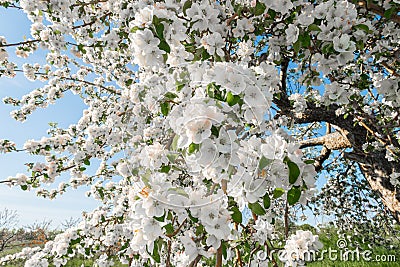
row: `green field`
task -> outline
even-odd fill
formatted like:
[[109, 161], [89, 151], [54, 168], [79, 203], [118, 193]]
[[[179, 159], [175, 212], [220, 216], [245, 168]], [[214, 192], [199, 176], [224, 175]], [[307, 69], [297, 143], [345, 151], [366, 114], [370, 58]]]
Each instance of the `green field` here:
[[[316, 261], [308, 263], [306, 266], [315, 267], [400, 267], [400, 251], [398, 250], [399, 244], [392, 244], [392, 249], [386, 248], [382, 246], [377, 246], [369, 248], [364, 244], [360, 243], [359, 261], [356, 257], [356, 253], [350, 255], [348, 260], [343, 260], [343, 254], [345, 249], [340, 250], [337, 246], [338, 237], [334, 229], [324, 229], [319, 235], [320, 240], [324, 246], [322, 250], [327, 250], [322, 258], [319, 253]], [[67, 263], [66, 267], [80, 267], [82, 266], [89, 267], [93, 266], [94, 261], [89, 259], [85, 259], [82, 257], [76, 257]], [[10, 254], [18, 252], [23, 248], [19, 247], [14, 248], [6, 251], [0, 252], [0, 257]], [[2, 266], [15, 267], [22, 267], [25, 265], [21, 262], [17, 263], [5, 265]], [[371, 260], [363, 260], [363, 256], [362, 252], [368, 250], [371, 252], [367, 255]], [[128, 267], [128, 264], [122, 264], [116, 260], [114, 267]], [[331, 255], [337, 257], [337, 260], [331, 260], [327, 251], [331, 250]], [[351, 252], [356, 249], [349, 244], [348, 248]], [[279, 263], [279, 267], [283, 267], [283, 264]], [[213, 265], [213, 261], [210, 261], [209, 264]], [[376, 261], [379, 257], [382, 261]], [[309, 230], [315, 230], [314, 228]], [[384, 260], [386, 256], [386, 262]], [[272, 264], [268, 265], [272, 267]]]

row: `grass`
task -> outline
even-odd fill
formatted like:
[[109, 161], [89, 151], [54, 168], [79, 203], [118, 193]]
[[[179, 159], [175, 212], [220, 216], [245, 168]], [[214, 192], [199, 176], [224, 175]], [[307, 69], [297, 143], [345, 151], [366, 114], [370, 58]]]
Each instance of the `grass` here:
[[[340, 254], [341, 255], [339, 248], [337, 246], [338, 236], [335, 229], [324, 229], [319, 235], [320, 240], [324, 246], [322, 250], [332, 251], [332, 256], [337, 256], [337, 260], [330, 260], [328, 252], [325, 252], [323, 259], [308, 263], [307, 266], [312, 267], [400, 267], [400, 250], [385, 248], [387, 247], [374, 247], [369, 249], [366, 244], [362, 244], [359, 255], [360, 255], [360, 260], [352, 260], [351, 253], [349, 261], [341, 260]], [[94, 259], [86, 259], [81, 256], [77, 256], [69, 261], [65, 266], [68, 267], [92, 267], [94, 263]], [[4, 256], [8, 254], [13, 254], [21, 251], [22, 247], [15, 247], [0, 253], [0, 257]], [[384, 256], [394, 255], [396, 261], [375, 261], [377, 255]], [[368, 250], [371, 252], [368, 256], [372, 259], [369, 261], [362, 259], [362, 252]], [[10, 267], [20, 267], [24, 266], [23, 261], [12, 264], [4, 265]], [[122, 264], [117, 259], [113, 267], [128, 267], [128, 264]], [[354, 247], [347, 246], [349, 250], [354, 251]], [[398, 244], [392, 244], [395, 248], [400, 246]], [[279, 262], [279, 266], [283, 266], [283, 264]], [[343, 248], [342, 253], [345, 252]], [[336, 252], [332, 250], [337, 250]], [[319, 257], [320, 253], [317, 257]]]
[[[94, 262], [94, 261], [89, 259], [85, 259], [78, 257], [80, 258], [75, 258], [69, 261], [65, 266], [68, 267], [81, 267], [82, 265], [85, 267], [92, 267]], [[113, 266], [114, 267], [128, 267], [128, 265], [127, 264], [123, 264], [117, 261], [116, 260]]]
[[[328, 250], [324, 255], [323, 260], [318, 260], [307, 264], [307, 266], [314, 267], [379, 267], [400, 267], [400, 251], [395, 249], [390, 249], [385, 247], [379, 246], [368, 248], [367, 244], [360, 242], [359, 258], [356, 257], [357, 253], [354, 246], [348, 245], [343, 249], [338, 248], [337, 241], [338, 243], [339, 238], [335, 230], [326, 229], [319, 234], [319, 240], [323, 243], [324, 247], [321, 250]], [[348, 260], [345, 260], [345, 249], [348, 248], [350, 252]], [[337, 260], [329, 260], [329, 250], [331, 250], [333, 258], [337, 257]], [[396, 248], [400, 244], [393, 244]], [[369, 253], [363, 255], [368, 249]], [[365, 255], [366, 260], [362, 258]], [[386, 257], [386, 261], [384, 261], [384, 257]]]

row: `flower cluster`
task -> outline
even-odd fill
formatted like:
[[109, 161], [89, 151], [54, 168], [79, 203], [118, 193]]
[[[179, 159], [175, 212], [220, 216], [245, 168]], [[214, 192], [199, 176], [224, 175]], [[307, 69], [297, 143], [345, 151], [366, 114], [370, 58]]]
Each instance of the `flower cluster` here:
[[298, 230], [295, 234], [290, 236], [285, 245], [284, 249], [284, 253], [280, 254], [282, 255], [281, 260], [285, 262], [285, 266], [305, 266], [306, 261], [312, 261], [314, 256], [317, 251], [323, 247], [322, 243], [318, 240], [318, 236], [313, 235], [311, 231]]
[[0, 139], [0, 153], [5, 153], [10, 152], [16, 149], [15, 145], [16, 144], [9, 140]]

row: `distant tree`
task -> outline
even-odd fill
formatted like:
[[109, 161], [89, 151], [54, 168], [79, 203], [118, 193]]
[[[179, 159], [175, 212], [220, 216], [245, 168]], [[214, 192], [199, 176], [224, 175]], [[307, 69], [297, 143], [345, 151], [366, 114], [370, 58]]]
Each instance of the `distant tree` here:
[[21, 233], [21, 232], [16, 229], [15, 228], [19, 221], [17, 212], [18, 211], [5, 208], [0, 212], [0, 251], [2, 251], [6, 249], [11, 246], [11, 244], [17, 240]]
[[81, 220], [82, 219], [78, 218], [71, 217], [69, 218], [64, 220], [61, 224], [62, 229], [64, 230], [77, 226], [78, 224]]
[[52, 224], [52, 220], [44, 219], [43, 220], [34, 222], [23, 227], [26, 229], [25, 234], [25, 239], [28, 241], [27, 244], [33, 244], [31, 245], [39, 244], [43, 244], [48, 241], [52, 239], [52, 232], [50, 228], [51, 224]]

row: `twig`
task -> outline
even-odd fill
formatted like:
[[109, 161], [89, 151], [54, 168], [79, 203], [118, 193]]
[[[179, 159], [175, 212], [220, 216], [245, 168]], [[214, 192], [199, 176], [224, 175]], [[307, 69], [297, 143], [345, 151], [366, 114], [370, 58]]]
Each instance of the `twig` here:
[[[235, 249], [238, 262], [238, 265], [241, 267], [243, 267], [243, 263], [240, 252], [239, 248], [236, 245]], [[237, 232], [238, 228], [238, 223], [235, 223], [234, 226], [234, 227]]]
[[41, 40], [35, 39], [34, 40], [30, 40], [16, 43], [4, 44], [0, 44], [0, 47], [6, 47], [17, 46], [24, 45], [32, 43], [38, 42]]
[[261, 245], [259, 244], [258, 246], [253, 249], [250, 253], [248, 261], [248, 266], [250, 266], [252, 258], [255, 252], [256, 252], [260, 249]]
[[289, 209], [288, 204], [286, 201], [285, 208], [284, 218], [285, 228], [285, 235], [286, 239], [288, 238], [289, 230]]
[[179, 226], [172, 234], [167, 234], [166, 236], [170, 238], [178, 234], [181, 229], [186, 222], [187, 220], [186, 218]]
[[220, 246], [217, 250], [216, 259], [216, 263], [215, 267], [222, 267], [222, 242]]
[[199, 262], [202, 257], [202, 255], [198, 255], [189, 265], [188, 267], [192, 267], [196, 266], [198, 262]]

